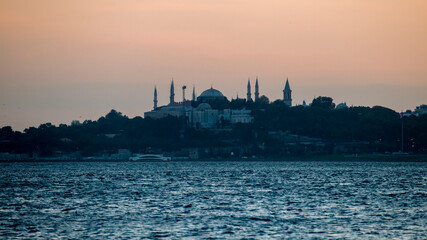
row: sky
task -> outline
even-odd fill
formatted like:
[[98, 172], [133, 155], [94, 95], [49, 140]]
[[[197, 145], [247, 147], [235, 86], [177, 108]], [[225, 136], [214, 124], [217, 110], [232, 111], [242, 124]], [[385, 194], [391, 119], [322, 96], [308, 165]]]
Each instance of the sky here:
[[285, 80], [289, 78], [294, 104], [309, 103], [317, 96], [330, 96], [336, 103], [345, 102], [350, 106], [384, 106], [400, 112], [427, 103], [427, 0], [183, 0], [0, 0], [0, 126], [10, 126], [19, 131], [48, 122], [69, 124], [73, 120], [95, 120], [114, 109], [130, 117], [141, 116], [153, 107], [153, 89], [157, 86], [160, 106], [168, 103], [170, 81], [174, 78], [177, 100], [182, 99], [181, 86], [186, 85], [189, 99], [193, 85], [198, 94], [212, 85], [230, 99], [246, 96], [246, 85], [249, 77], [253, 86], [258, 75], [261, 95], [265, 95], [271, 100], [282, 99]]

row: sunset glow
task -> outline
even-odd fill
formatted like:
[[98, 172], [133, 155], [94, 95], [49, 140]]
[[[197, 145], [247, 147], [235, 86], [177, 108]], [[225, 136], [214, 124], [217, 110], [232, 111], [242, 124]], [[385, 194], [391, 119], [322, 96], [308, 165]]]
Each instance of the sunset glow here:
[[414, 108], [418, 105], [427, 103], [427, 1], [423, 0], [345, 0], [242, 1], [238, 0], [198, 1], [194, 0], [144, 1], [137, 0], [119, 1], [108, 0], [72, 1], [42, 0], [38, 1], [0, 0], [0, 125], [10, 125], [18, 130], [46, 122], [68, 123], [72, 120], [96, 119], [113, 108], [129, 116], [140, 116], [152, 107], [153, 89], [156, 84], [159, 92], [159, 105], [168, 102], [168, 87], [173, 77], [177, 86], [195, 86], [198, 93], [213, 85], [231, 99], [238, 93], [243, 97], [248, 76], [254, 81], [259, 76], [261, 93], [273, 100], [280, 98], [287, 76], [292, 87], [295, 103], [310, 102], [316, 96], [324, 95], [332, 97], [335, 102], [346, 102], [350, 105], [382, 105], [398, 111]]

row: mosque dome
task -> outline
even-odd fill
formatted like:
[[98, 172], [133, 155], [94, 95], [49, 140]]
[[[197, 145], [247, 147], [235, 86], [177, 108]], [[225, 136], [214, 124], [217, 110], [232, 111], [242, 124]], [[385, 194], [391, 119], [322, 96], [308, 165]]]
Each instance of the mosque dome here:
[[212, 109], [210, 105], [207, 103], [201, 103], [197, 108], [197, 109], [204, 110], [208, 110]]
[[212, 88], [206, 90], [199, 96], [204, 97], [218, 97], [223, 98], [224, 96], [220, 91]]
[[226, 98], [219, 90], [213, 89], [211, 86], [211, 88], [204, 91], [202, 93], [198, 98], [198, 100], [204, 101], [205, 100], [225, 100]]

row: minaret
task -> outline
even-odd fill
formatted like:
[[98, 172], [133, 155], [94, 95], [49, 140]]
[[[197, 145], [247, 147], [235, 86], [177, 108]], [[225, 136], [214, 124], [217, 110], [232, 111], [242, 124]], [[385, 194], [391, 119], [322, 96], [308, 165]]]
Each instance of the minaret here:
[[292, 99], [291, 94], [292, 90], [290, 88], [288, 78], [287, 78], [284, 90], [283, 91], [283, 99], [284, 103], [290, 107], [292, 106]]
[[172, 80], [170, 90], [170, 104], [173, 104], [175, 102], [174, 99], [175, 94], [174, 93], [174, 83], [172, 78]]
[[248, 79], [247, 90], [247, 99], [248, 103], [250, 101], [252, 101], [251, 96], [251, 92], [250, 79]]
[[192, 100], [193, 102], [196, 101], [195, 87], [193, 84]]
[[157, 107], [158, 100], [157, 99], [157, 90], [155, 85], [154, 94], [154, 98], [153, 103], [154, 101], [154, 107], [152, 108], [156, 109]]
[[255, 101], [258, 101], [259, 99], [259, 88], [258, 81], [258, 77], [256, 78], [255, 91]]

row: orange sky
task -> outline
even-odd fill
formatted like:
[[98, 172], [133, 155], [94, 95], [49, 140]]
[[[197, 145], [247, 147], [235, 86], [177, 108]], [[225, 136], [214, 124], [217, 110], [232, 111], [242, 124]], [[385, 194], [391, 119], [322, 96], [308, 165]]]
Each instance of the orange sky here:
[[[423, 0], [258, 0], [217, 0], [213, 1], [187, 0], [154, 1], [132, 0], [127, 1], [105, 0], [0, 0], [0, 126], [10, 125], [19, 130], [45, 122], [68, 123], [74, 119], [95, 119], [114, 108], [130, 116], [141, 115], [152, 107], [152, 92], [155, 83], [158, 87], [160, 104], [167, 104], [168, 85], [173, 76], [178, 89], [182, 84], [195, 85], [198, 94], [211, 85], [223, 92], [229, 99], [237, 94], [244, 97], [247, 78], [259, 76], [261, 92], [272, 100], [280, 98], [285, 79], [289, 77], [295, 103], [310, 102], [317, 95], [330, 95], [336, 102], [345, 101], [350, 105], [382, 105], [400, 111], [427, 103], [427, 1]], [[181, 99], [181, 92], [176, 95]]]

